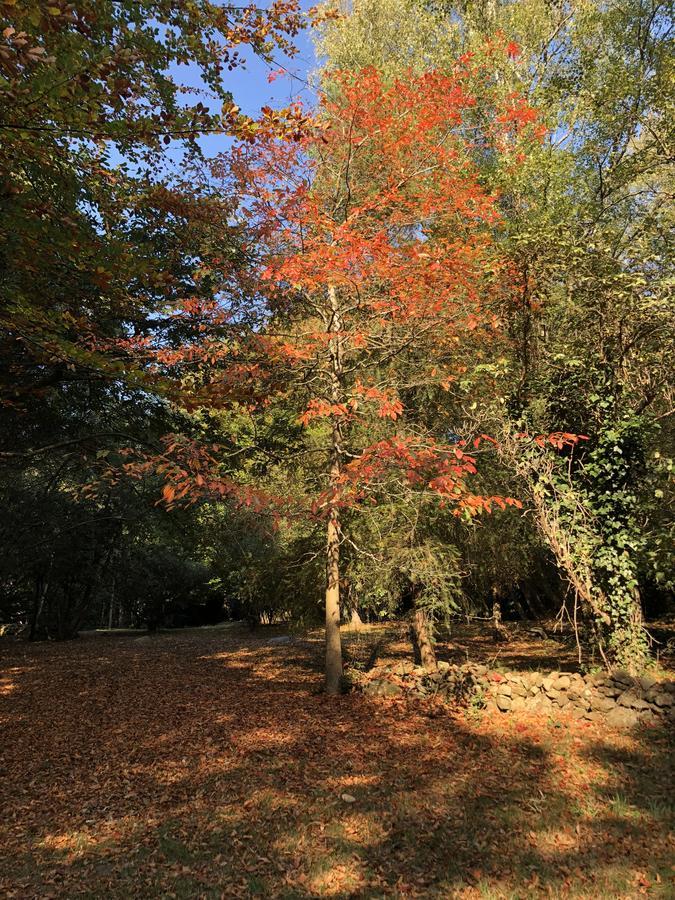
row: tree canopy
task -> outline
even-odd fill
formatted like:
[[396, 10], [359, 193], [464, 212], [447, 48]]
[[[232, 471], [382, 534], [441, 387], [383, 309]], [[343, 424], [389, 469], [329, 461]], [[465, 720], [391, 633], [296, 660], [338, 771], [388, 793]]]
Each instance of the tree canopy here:
[[[432, 627], [456, 614], [483, 615], [500, 599], [509, 615], [530, 617], [562, 610], [577, 624], [584, 661], [641, 670], [651, 655], [644, 617], [665, 608], [672, 594], [672, 186], [672, 26], [667, 5], [653, 0], [500, 3], [358, 0], [346, 5], [328, 0], [309, 15], [285, 0], [259, 7], [165, 0], [32, 3], [0, 1], [0, 484], [5, 510], [1, 614], [35, 637], [70, 637], [86, 624], [180, 624], [229, 616], [327, 623], [327, 690], [341, 687], [340, 619], [355, 613], [377, 617], [411, 615], [418, 645], [431, 646]], [[252, 52], [272, 64], [311, 21], [317, 41], [316, 103], [242, 116], [226, 77]], [[220, 134], [223, 148], [209, 158], [199, 139]], [[180, 82], [185, 65], [198, 74], [203, 90]]]

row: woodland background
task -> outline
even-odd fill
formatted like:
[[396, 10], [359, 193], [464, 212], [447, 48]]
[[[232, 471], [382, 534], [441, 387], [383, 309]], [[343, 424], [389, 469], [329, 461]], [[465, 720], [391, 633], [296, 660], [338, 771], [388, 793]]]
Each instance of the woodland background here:
[[675, 710], [672, 540], [673, 374], [672, 238], [673, 66], [671, 7], [658, 0], [328, 0], [313, 10], [288, 0], [241, 8], [207, 0], [0, 0], [0, 895], [10, 898], [464, 898], [462, 899], [673, 897], [672, 723]]
[[[586, 665], [619, 664], [639, 671], [655, 652], [642, 621], [672, 612], [673, 309], [672, 304], [672, 25], [667, 4], [652, 0], [518, 1], [370, 0], [322, 4], [309, 15], [288, 1], [246, 11], [201, 1], [0, 0], [0, 540], [0, 620], [34, 639], [72, 639], [82, 629], [199, 625], [231, 618], [304, 627], [322, 621], [326, 574], [326, 521], [338, 507], [341, 617], [385, 621], [418, 611], [425, 627], [461, 617], [491, 617], [497, 600], [505, 620], [567, 615], [578, 620]], [[275, 373], [296, 367], [268, 341], [284, 328], [297, 348], [310, 317], [285, 282], [269, 292], [258, 279], [270, 251], [258, 220], [244, 214], [256, 171], [236, 169], [232, 153], [304, 148], [316, 124], [334, 119], [323, 140], [342, 185], [350, 135], [336, 125], [347, 84], [376, 76], [380, 91], [419, 92], [425, 72], [455, 78], [458, 64], [472, 69], [464, 87], [478, 99], [461, 137], [477, 190], [494, 197], [500, 221], [490, 228], [491, 245], [509, 274], [509, 291], [488, 293], [492, 327], [479, 320], [463, 329], [460, 352], [442, 357], [448, 383], [420, 374], [420, 358], [400, 352], [394, 377], [383, 354], [374, 362], [372, 409], [345, 436], [343, 465], [401, 437], [474, 452], [476, 474], [466, 473], [473, 497], [499, 498], [478, 512], [461, 503], [441, 503], [409, 459], [370, 481], [356, 500], [314, 502], [334, 486], [324, 446], [344, 409], [308, 405], [308, 372], [292, 384]], [[252, 53], [286, 78], [298, 32], [312, 23], [319, 66], [308, 78], [318, 111], [291, 105], [249, 118], [240, 111], [227, 78]], [[537, 130], [518, 160], [470, 140], [496, 109], [531, 109]], [[354, 197], [368, 193], [373, 160], [352, 172]], [[454, 226], [439, 222], [433, 240], [450, 243]], [[180, 85], [187, 64], [202, 87]], [[288, 172], [271, 190], [287, 200]], [[268, 380], [250, 376], [251, 366], [266, 367]], [[448, 97], [429, 95], [437, 113]], [[331, 280], [322, 269], [319, 294]]]

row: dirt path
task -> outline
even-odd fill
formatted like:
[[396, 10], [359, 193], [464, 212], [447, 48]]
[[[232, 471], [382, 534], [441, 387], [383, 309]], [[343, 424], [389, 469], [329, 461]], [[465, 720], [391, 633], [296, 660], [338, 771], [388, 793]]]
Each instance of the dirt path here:
[[372, 701], [353, 694], [330, 702], [318, 693], [317, 644], [270, 645], [266, 639], [223, 632], [195, 632], [154, 637], [94, 637], [63, 645], [1, 644], [0, 719], [2, 746], [0, 761], [0, 896], [21, 898], [238, 897], [600, 897], [672, 896], [672, 764], [666, 735], [652, 731], [635, 736], [599, 732], [595, 726], [511, 718], [492, 721]]

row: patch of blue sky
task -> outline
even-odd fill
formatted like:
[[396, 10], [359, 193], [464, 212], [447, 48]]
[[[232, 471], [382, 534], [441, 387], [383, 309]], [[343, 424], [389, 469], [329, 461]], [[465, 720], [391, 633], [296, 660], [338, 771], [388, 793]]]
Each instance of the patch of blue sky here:
[[[231, 70], [223, 73], [223, 85], [243, 114], [256, 118], [264, 106], [280, 109], [298, 101], [311, 108], [317, 98], [312, 83], [312, 75], [317, 65], [310, 28], [300, 32], [293, 40], [297, 52], [292, 58], [278, 51], [270, 61], [258, 57], [246, 44], [236, 48], [243, 63]], [[213, 115], [221, 112], [222, 101], [206, 85], [196, 64], [173, 64], [166, 72], [183, 91], [182, 95], [186, 107], [201, 102]], [[232, 139], [223, 133], [207, 133], [198, 135], [198, 144], [206, 157], [213, 157], [232, 146]], [[165, 175], [181, 169], [184, 158], [183, 142], [176, 140], [165, 146]], [[128, 162], [111, 143], [108, 158], [113, 166]], [[301, 8], [306, 11], [316, 4], [316, 0], [301, 0]]]

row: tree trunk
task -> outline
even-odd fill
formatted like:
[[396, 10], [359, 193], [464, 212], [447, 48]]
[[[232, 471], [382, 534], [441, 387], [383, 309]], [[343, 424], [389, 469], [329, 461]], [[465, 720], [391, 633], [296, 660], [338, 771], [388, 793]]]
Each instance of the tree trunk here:
[[364, 624], [362, 619], [357, 608], [353, 606], [351, 610], [350, 621], [350, 628], [354, 630], [358, 630], [362, 628]]
[[[341, 443], [342, 439], [340, 420], [333, 414], [331, 426], [331, 446], [329, 483], [332, 494], [327, 526], [325, 615], [326, 643], [325, 688], [327, 695], [340, 694], [343, 670], [340, 625], [339, 551], [340, 533], [339, 511], [334, 502], [340, 479], [342, 455]], [[334, 404], [340, 403], [342, 389], [341, 318], [338, 297], [334, 286], [329, 286], [328, 292], [331, 314], [328, 330], [334, 333], [329, 342], [331, 397]]]
[[635, 677], [642, 674], [646, 668], [647, 652], [647, 647], [642, 609], [642, 602], [639, 588], [635, 587], [632, 592], [633, 602], [625, 612], [625, 622], [615, 626], [620, 633], [621, 640], [616, 651], [619, 664]]
[[436, 657], [431, 637], [431, 631], [427, 615], [425, 610], [417, 607], [416, 606], [411, 615], [410, 626], [411, 637], [415, 659], [416, 663], [423, 666], [426, 671], [437, 671], [437, 665]]
[[492, 589], [492, 610], [493, 626], [496, 632], [501, 628], [501, 605], [497, 594], [497, 590], [494, 586]]
[[[538, 595], [538, 590], [540, 590], [539, 580], [534, 583], [531, 577], [522, 582], [521, 589], [524, 603], [526, 608], [527, 618], [537, 620], [543, 618], [545, 610]], [[552, 608], [554, 604], [550, 603], [549, 608]]]
[[38, 625], [44, 604], [48, 588], [48, 583], [47, 576], [40, 576], [37, 581], [36, 590], [31, 615], [28, 637], [29, 641], [34, 641], [37, 637], [37, 633]]
[[109, 606], [108, 626], [108, 630], [112, 630], [114, 626], [115, 595], [115, 577], [113, 573], [112, 579]]
[[499, 642], [508, 641], [510, 638], [509, 633], [502, 623], [501, 604], [499, 599], [497, 586], [492, 586], [492, 607], [493, 635], [494, 639]]
[[339, 517], [336, 509], [332, 508], [329, 515], [327, 530], [327, 577], [325, 603], [326, 649], [325, 686], [328, 695], [340, 694], [341, 680], [343, 672], [340, 627], [339, 576]]

